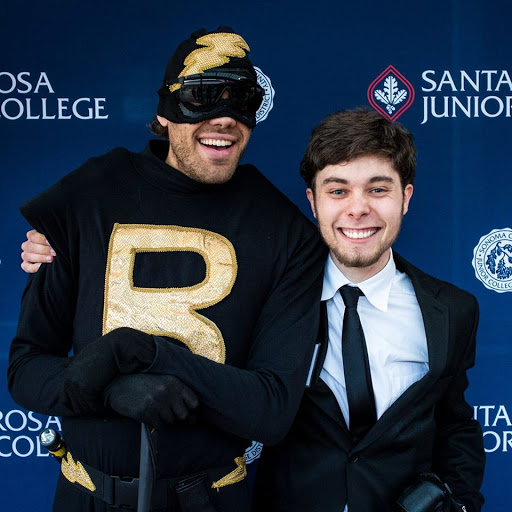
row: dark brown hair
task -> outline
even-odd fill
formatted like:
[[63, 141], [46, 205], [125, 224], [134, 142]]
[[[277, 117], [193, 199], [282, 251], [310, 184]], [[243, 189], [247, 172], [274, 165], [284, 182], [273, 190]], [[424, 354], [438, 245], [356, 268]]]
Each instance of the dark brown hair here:
[[345, 110], [334, 113], [324, 118], [318, 126], [313, 130], [300, 167], [300, 172], [308, 187], [314, 189], [314, 182], [316, 174], [328, 165], [334, 165], [352, 160], [362, 156], [378, 156], [389, 160], [400, 177], [402, 188], [414, 181], [416, 166], [416, 151], [412, 135], [401, 123], [391, 122], [375, 111], [368, 108], [359, 107], [353, 110]]
[[148, 123], [147, 127], [154, 135], [168, 139], [168, 131], [167, 127], [161, 125], [156, 116], [155, 116], [150, 123]]

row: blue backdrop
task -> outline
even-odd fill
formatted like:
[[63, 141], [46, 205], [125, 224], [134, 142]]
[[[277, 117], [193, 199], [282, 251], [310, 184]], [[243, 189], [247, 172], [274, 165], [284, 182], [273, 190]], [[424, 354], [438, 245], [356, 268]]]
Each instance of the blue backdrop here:
[[[0, 125], [2, 150], [0, 200], [0, 371], [5, 375], [9, 343], [15, 331], [20, 299], [26, 278], [20, 269], [19, 246], [28, 227], [18, 212], [18, 205], [92, 156], [119, 145], [141, 151], [150, 135], [146, 126], [156, 110], [158, 88], [170, 53], [182, 39], [201, 26], [212, 29], [222, 24], [234, 27], [250, 44], [253, 63], [260, 68], [267, 93], [266, 105], [244, 159], [253, 163], [309, 215], [298, 166], [312, 127], [332, 111], [367, 104], [404, 123], [415, 135], [419, 156], [415, 194], [396, 247], [404, 256], [428, 272], [475, 293], [482, 307], [476, 368], [470, 372], [471, 385], [467, 395], [483, 428], [488, 459], [484, 484], [487, 511], [509, 512], [512, 493], [508, 478], [512, 449], [512, 412], [510, 383], [512, 314], [512, 200], [508, 154], [511, 131], [512, 80], [512, 49], [507, 31], [512, 5], [504, 0], [433, 0], [425, 3], [361, 1], [269, 2], [168, 2], [92, 1], [78, 5], [57, 1], [6, 4], [0, 19]], [[24, 411], [9, 398], [4, 377], [0, 382], [0, 479], [2, 483], [1, 510], [49, 511], [58, 468], [37, 444], [37, 433], [49, 423], [58, 427], [58, 420]]]

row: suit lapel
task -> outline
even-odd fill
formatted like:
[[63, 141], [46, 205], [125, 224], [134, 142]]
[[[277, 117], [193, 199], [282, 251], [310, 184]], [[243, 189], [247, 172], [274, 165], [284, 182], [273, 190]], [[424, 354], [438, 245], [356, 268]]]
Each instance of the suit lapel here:
[[390, 407], [381, 417], [375, 425], [359, 443], [358, 448], [362, 449], [375, 441], [384, 434], [398, 432], [402, 427], [407, 418], [406, 412], [413, 403], [422, 398], [425, 394], [438, 379], [446, 365], [449, 332], [448, 323], [448, 308], [436, 299], [438, 284], [421, 271], [407, 262], [396, 253], [393, 253], [398, 270], [406, 273], [410, 278], [414, 288], [423, 319], [428, 350], [429, 366], [429, 372], [419, 381], [410, 386]]
[[[429, 366], [429, 372], [420, 380], [408, 388], [382, 416], [364, 438], [357, 444], [357, 449], [363, 449], [385, 434], [392, 435], [403, 427], [403, 422], [407, 420], [407, 410], [415, 402], [423, 397], [440, 376], [446, 365], [449, 332], [448, 323], [448, 308], [436, 298], [439, 286], [437, 282], [402, 258], [395, 251], [394, 256], [397, 268], [409, 276], [413, 285], [423, 319], [428, 350]], [[313, 372], [312, 387], [306, 391], [307, 398], [338, 423], [348, 443], [350, 442], [349, 432], [337, 401], [332, 392], [319, 376], [324, 363], [328, 342], [328, 333], [326, 309], [323, 302], [322, 321], [318, 340], [321, 344]]]
[[[344, 418], [336, 398], [332, 391], [323, 380], [318, 379], [317, 383], [306, 391], [304, 400], [309, 400], [313, 405], [312, 414], [318, 414], [318, 411], [315, 412], [315, 408], [320, 409], [324, 414], [328, 416], [340, 427], [344, 434], [346, 434], [347, 442], [349, 439], [349, 432]], [[309, 404], [308, 407], [312, 407]]]
[[316, 361], [313, 362], [311, 385], [305, 392], [305, 400], [309, 400], [313, 403], [340, 426], [345, 434], [348, 441], [349, 436], [348, 429], [344, 418], [336, 398], [328, 386], [320, 378], [320, 374], [324, 364], [328, 346], [328, 321], [327, 310], [325, 301], [321, 301], [320, 320], [319, 331], [317, 341], [320, 344]]

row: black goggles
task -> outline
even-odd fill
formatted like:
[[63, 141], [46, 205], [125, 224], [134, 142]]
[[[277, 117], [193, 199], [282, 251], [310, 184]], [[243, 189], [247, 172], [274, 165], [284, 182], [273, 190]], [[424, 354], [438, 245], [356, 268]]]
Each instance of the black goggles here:
[[229, 101], [235, 110], [248, 115], [255, 115], [263, 100], [264, 94], [263, 88], [255, 81], [247, 77], [232, 73], [219, 73], [192, 75], [180, 78], [178, 81], [182, 85], [176, 92], [177, 97], [180, 102], [194, 107], [215, 108], [220, 101]]

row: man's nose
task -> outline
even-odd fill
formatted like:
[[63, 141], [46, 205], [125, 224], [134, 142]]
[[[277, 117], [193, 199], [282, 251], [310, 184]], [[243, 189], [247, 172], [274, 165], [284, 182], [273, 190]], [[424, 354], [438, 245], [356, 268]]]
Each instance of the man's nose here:
[[209, 123], [213, 126], [215, 126], [221, 128], [225, 128], [232, 127], [236, 125], [236, 120], [232, 118], [227, 116], [223, 116], [223, 117], [214, 118], [209, 120]]
[[347, 214], [352, 216], [358, 218], [369, 213], [370, 209], [369, 198], [363, 193], [355, 193], [348, 199], [347, 208]]

